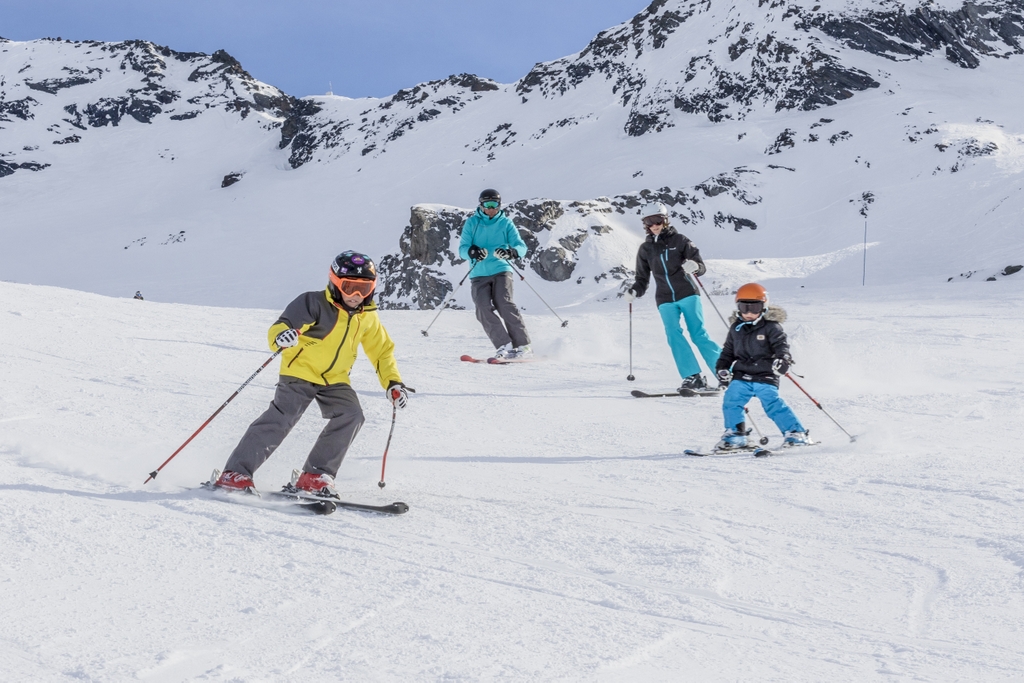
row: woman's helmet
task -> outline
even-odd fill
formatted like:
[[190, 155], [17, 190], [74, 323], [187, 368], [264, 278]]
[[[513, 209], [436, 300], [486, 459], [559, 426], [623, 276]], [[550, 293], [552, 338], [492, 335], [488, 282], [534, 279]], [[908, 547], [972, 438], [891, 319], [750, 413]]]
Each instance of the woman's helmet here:
[[338, 302], [342, 301], [342, 294], [351, 296], [357, 293], [362, 295], [364, 299], [370, 298], [374, 292], [377, 276], [377, 272], [373, 260], [367, 255], [352, 251], [347, 251], [338, 255], [334, 260], [330, 268], [328, 288], [333, 298]]
[[641, 219], [658, 215], [664, 216], [667, 220], [668, 216], [668, 210], [666, 206], [659, 202], [647, 203], [641, 210], [641, 214], [640, 215]]
[[740, 287], [737, 291], [735, 298], [737, 305], [737, 310], [741, 313], [753, 313], [762, 314], [768, 305], [769, 297], [767, 291], [762, 285], [755, 283], [747, 283]]
[[[481, 206], [483, 206], [485, 202], [494, 202], [500, 206], [501, 200], [500, 194], [497, 190], [491, 189], [485, 189], [480, 194], [478, 201]], [[495, 207], [487, 207], [491, 209]]]
[[669, 221], [667, 207], [663, 204], [659, 202], [654, 202], [646, 205], [642, 208], [640, 216], [644, 225], [645, 230], [650, 235], [650, 226], [660, 223], [667, 226]]

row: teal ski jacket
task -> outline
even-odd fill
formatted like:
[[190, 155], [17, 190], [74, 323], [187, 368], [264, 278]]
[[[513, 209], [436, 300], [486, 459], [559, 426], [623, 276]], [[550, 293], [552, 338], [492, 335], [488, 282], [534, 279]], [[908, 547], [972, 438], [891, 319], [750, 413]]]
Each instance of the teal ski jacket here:
[[488, 251], [487, 257], [475, 265], [471, 273], [471, 279], [494, 275], [504, 272], [513, 272], [508, 262], [495, 256], [495, 249], [502, 247], [514, 250], [520, 259], [526, 255], [527, 247], [513, 222], [505, 215], [504, 211], [500, 211], [492, 218], [487, 217], [479, 207], [474, 214], [467, 218], [462, 227], [459, 251], [460, 257], [470, 261], [469, 249], [473, 244]]

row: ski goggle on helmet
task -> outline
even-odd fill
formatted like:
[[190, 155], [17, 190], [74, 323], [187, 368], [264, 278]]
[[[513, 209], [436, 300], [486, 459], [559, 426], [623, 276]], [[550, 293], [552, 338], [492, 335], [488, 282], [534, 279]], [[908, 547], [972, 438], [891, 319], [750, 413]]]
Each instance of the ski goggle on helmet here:
[[737, 309], [740, 314], [750, 313], [759, 315], [764, 311], [768, 304], [768, 294], [764, 287], [756, 283], [749, 283], [740, 287], [737, 291], [735, 299], [737, 305]]
[[336, 257], [329, 272], [330, 283], [342, 294], [348, 296], [360, 295], [363, 299], [369, 297], [375, 289], [377, 273], [373, 261], [366, 255], [350, 251], [343, 253]]
[[487, 209], [496, 209], [500, 207], [501, 197], [497, 190], [491, 189], [486, 189], [481, 192], [478, 200], [481, 207]]

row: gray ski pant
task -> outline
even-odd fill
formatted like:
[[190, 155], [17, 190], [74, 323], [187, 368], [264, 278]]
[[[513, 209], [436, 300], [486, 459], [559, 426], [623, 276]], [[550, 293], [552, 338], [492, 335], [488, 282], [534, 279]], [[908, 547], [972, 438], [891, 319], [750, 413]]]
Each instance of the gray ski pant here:
[[224, 469], [251, 476], [274, 452], [298, 421], [310, 403], [315, 397], [323, 417], [329, 420], [312, 448], [302, 469], [304, 472], [323, 473], [335, 477], [347, 451], [365, 420], [356, 392], [347, 384], [322, 386], [296, 378], [281, 376], [274, 397], [269, 408], [251, 424], [227, 461]]
[[494, 275], [471, 278], [472, 296], [476, 309], [476, 316], [496, 349], [510, 342], [515, 347], [525, 346], [531, 342], [520, 312], [512, 299], [513, 293], [512, 273], [505, 272]]

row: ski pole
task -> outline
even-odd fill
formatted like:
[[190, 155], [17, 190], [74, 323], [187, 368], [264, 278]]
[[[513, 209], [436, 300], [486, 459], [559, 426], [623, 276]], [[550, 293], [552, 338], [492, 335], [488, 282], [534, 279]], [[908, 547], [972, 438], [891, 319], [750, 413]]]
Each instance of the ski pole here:
[[627, 381], [634, 381], [635, 379], [632, 368], [632, 343], [633, 337], [632, 314], [632, 301], [629, 304], [629, 373], [627, 377]]
[[144, 484], [156, 478], [160, 471], [179, 453], [236, 397], [247, 385], [284, 350], [280, 348], [275, 352], [265, 361], [211, 416], [168, 458], [157, 468], [150, 473]]
[[561, 327], [566, 327], [568, 324], [568, 320], [563, 320], [545, 300], [540, 295], [525, 278], [523, 274], [510, 262], [508, 262], [510, 266], [513, 270], [520, 278], [526, 284], [549, 310], [561, 321]]
[[450, 304], [454, 302], [454, 297], [475, 267], [478, 261], [474, 261], [469, 270], [459, 283], [452, 293], [451, 298], [444, 301], [443, 302], [437, 314], [426, 329], [421, 330], [422, 336], [429, 336], [428, 331], [441, 314]]
[[728, 329], [728, 324], [725, 319], [722, 315], [709, 294], [699, 279], [695, 274], [694, 278], [709, 301], [723, 323]]
[[744, 405], [744, 410], [753, 428], [757, 433], [759, 438], [759, 442], [761, 445], [765, 445], [768, 443], [769, 439], [765, 436], [763, 434], [757, 426], [752, 417], [748, 408]]
[[382, 467], [381, 478], [378, 484], [379, 488], [383, 489], [386, 485], [384, 479], [386, 463], [386, 459], [390, 445], [395, 426], [397, 411], [397, 406], [393, 405], [393, 409], [392, 422], [382, 460]]
[[816, 400], [795, 380], [788, 371], [785, 376], [787, 377], [827, 416], [849, 437], [851, 442], [856, 442], [856, 437], [852, 435], [839, 424], [824, 408], [820, 403]]

